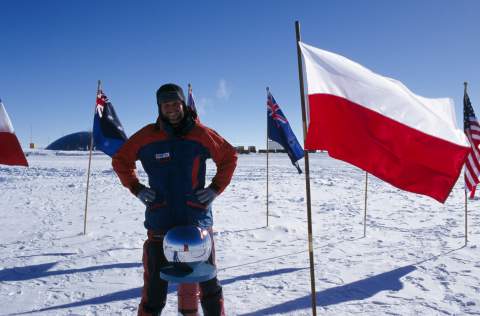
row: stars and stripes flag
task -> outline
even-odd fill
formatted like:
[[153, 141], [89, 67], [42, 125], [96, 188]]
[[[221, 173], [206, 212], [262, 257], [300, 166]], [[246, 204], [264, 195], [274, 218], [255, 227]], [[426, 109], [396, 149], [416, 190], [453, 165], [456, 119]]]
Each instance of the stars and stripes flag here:
[[467, 158], [465, 165], [465, 173], [464, 175], [466, 187], [470, 194], [471, 199], [474, 197], [477, 184], [480, 182], [480, 151], [478, 146], [480, 145], [480, 124], [476, 117], [467, 92], [465, 92], [464, 97], [464, 131], [468, 139], [472, 149]]

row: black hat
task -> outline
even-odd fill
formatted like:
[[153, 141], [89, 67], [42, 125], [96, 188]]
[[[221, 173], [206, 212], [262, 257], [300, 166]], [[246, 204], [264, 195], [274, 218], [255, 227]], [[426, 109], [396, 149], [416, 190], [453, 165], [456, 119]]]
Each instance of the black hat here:
[[185, 97], [183, 91], [181, 87], [175, 84], [171, 83], [167, 84], [165, 84], [160, 87], [156, 92], [157, 104], [159, 106], [163, 103], [165, 102], [178, 100], [185, 104]]

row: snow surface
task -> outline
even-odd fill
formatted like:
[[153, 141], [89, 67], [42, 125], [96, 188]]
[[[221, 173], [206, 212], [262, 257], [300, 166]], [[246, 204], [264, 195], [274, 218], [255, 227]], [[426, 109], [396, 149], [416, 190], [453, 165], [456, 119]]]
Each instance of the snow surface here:
[[[444, 206], [429, 198], [401, 191], [369, 175], [367, 236], [363, 239], [364, 172], [320, 153], [310, 155], [312, 197], [313, 239], [318, 315], [480, 315], [480, 264], [479, 260], [480, 218], [477, 199], [469, 203], [469, 243], [464, 247], [464, 206], [463, 179], [459, 181]], [[87, 234], [83, 235], [84, 208], [88, 157], [83, 153], [41, 151], [31, 151], [28, 158], [31, 168], [0, 166], [0, 315], [136, 315], [142, 283], [141, 254], [145, 235], [142, 204], [122, 186], [111, 168], [109, 156], [93, 155], [87, 226]], [[215, 237], [219, 278], [223, 282], [227, 315], [311, 315], [311, 306], [304, 175], [298, 175], [285, 154], [270, 154], [270, 186], [271, 196], [269, 226], [266, 228], [266, 207], [265, 154], [240, 155], [237, 170], [230, 186], [214, 203]], [[176, 315], [176, 285], [171, 285], [165, 315]], [[208, 175], [210, 179], [214, 172], [213, 164], [208, 164]], [[146, 176], [139, 165], [141, 178], [145, 181]]]

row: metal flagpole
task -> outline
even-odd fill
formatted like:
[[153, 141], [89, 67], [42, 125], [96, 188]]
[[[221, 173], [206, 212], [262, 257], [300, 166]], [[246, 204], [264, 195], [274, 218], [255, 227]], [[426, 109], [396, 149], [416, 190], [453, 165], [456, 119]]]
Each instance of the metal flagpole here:
[[468, 234], [467, 236], [468, 231], [467, 226], [468, 228], [468, 220], [467, 199], [467, 189], [466, 184], [464, 189], [465, 197], [464, 209], [465, 213], [465, 233], [464, 231], [465, 239], [465, 246], [467, 245], [468, 241]]
[[[269, 222], [269, 151], [268, 132], [268, 109], [267, 111], [267, 122], [266, 141], [266, 158], [267, 163], [266, 170], [267, 175], [266, 188], [266, 225], [268, 228]], [[269, 89], [267, 86], [266, 91], [267, 89], [267, 99], [268, 97]]]
[[[465, 229], [464, 233], [465, 237], [465, 246], [467, 245], [468, 241], [468, 218], [467, 195], [467, 187], [465, 182], [465, 190], [464, 188], [465, 196], [465, 206], [464, 210], [465, 212], [464, 216], [465, 220]], [[468, 83], [466, 82], [464, 82], [464, 96], [466, 95], [467, 91], [467, 87]], [[464, 106], [465, 108], [465, 105]]]
[[368, 176], [368, 172], [365, 172], [365, 193], [364, 210], [364, 226], [363, 237], [366, 237], [366, 229], [367, 211], [367, 200]]
[[[317, 316], [316, 309], [316, 296], [315, 283], [314, 260], [313, 248], [312, 227], [311, 202], [310, 180], [309, 171], [309, 154], [307, 150], [304, 150], [306, 189], [307, 216], [308, 224], [308, 246], [310, 266], [311, 288], [312, 312], [313, 316]], [[303, 75], [303, 70], [301, 54], [299, 43], [301, 39], [300, 36], [300, 25], [298, 21], [295, 21], [296, 37], [297, 53], [298, 67], [300, 91], [301, 101], [303, 129], [304, 143], [305, 143], [307, 132], [307, 123], [304, 88]]]
[[[93, 146], [93, 128], [92, 130], [90, 140], [89, 162], [88, 165], [87, 178], [86, 197], [85, 201], [84, 222], [84, 229], [83, 233], [85, 236], [86, 232], [87, 215], [88, 205], [88, 201], [89, 185], [90, 173], [91, 165], [91, 161]], [[98, 95], [100, 90], [101, 85], [101, 81], [99, 79], [98, 81], [97, 90], [96, 99]], [[94, 114], [96, 110], [96, 102], [95, 100], [95, 103]]]

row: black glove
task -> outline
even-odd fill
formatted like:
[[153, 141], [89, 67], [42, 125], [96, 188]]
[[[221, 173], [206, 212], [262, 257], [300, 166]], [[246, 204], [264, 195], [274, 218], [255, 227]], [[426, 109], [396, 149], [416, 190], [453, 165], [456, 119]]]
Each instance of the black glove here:
[[147, 206], [155, 200], [156, 194], [154, 190], [150, 188], [146, 187], [144, 187], [144, 188], [140, 190], [136, 196], [143, 204]]

